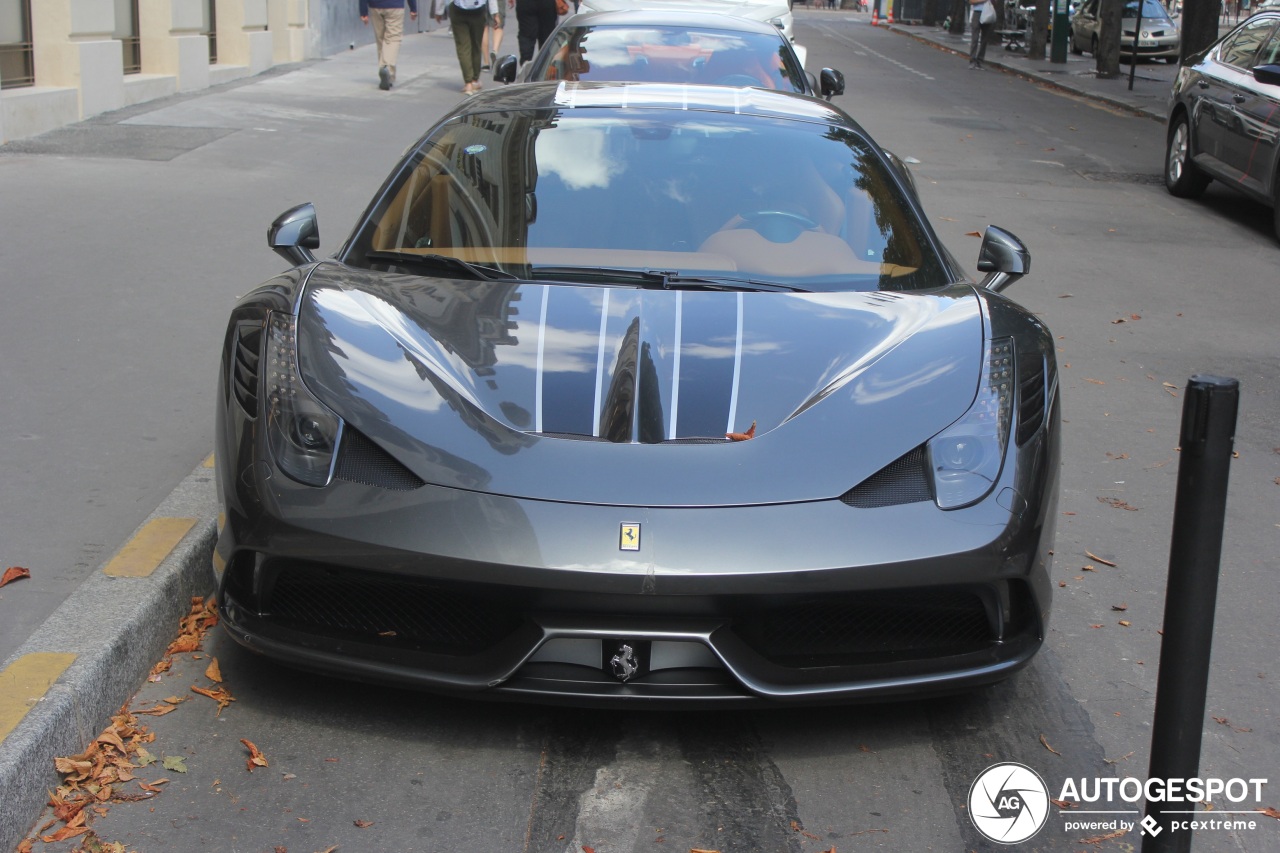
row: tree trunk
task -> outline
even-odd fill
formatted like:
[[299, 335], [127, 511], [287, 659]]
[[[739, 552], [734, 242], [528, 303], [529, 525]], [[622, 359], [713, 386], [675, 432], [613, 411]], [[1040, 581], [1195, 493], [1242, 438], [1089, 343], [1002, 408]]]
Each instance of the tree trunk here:
[[1217, 41], [1219, 24], [1218, 18], [1220, 7], [1218, 0], [1184, 0], [1182, 11], [1181, 24], [1180, 64], [1187, 65], [1187, 58], [1205, 49]]
[[1119, 64], [1122, 30], [1123, 0], [1100, 0], [1100, 42], [1096, 56], [1096, 76], [1100, 79], [1114, 79], [1120, 76]]
[[1046, 56], [1046, 47], [1049, 19], [1051, 11], [1051, 0], [1038, 0], [1029, 24], [1030, 31], [1027, 35], [1028, 53], [1028, 59], [1043, 60]]
[[950, 17], [951, 23], [948, 31], [955, 35], [964, 35], [970, 14], [970, 5], [968, 0], [952, 0]]

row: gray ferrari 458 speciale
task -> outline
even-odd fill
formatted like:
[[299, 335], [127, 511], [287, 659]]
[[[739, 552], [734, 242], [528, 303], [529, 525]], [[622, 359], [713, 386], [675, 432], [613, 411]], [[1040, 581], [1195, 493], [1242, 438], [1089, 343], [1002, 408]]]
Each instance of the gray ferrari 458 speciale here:
[[216, 466], [221, 514], [214, 564], [223, 625], [241, 645], [294, 666], [466, 695], [591, 704], [712, 705], [835, 702], [962, 690], [1004, 679], [1033, 658], [1046, 633], [1059, 457], [1058, 381], [1051, 335], [1036, 317], [998, 292], [1029, 269], [1029, 254], [1014, 235], [991, 226], [980, 248], [981, 284], [970, 280], [927, 223], [905, 164], [882, 150], [845, 112], [817, 98], [748, 88], [567, 82], [510, 86], [465, 100], [409, 149], [334, 257], [317, 261], [317, 217], [309, 204], [287, 211], [271, 226], [268, 243], [294, 266], [237, 301], [227, 326], [218, 392]]

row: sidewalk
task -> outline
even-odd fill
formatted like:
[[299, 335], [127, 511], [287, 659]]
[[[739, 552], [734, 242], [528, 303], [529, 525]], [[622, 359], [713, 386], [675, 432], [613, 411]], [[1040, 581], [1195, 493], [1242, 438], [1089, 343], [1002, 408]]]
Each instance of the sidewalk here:
[[[1141, 61], [1134, 70], [1133, 88], [1129, 87], [1130, 63], [1121, 61], [1120, 76], [1114, 79], [1097, 78], [1095, 58], [1091, 55], [1067, 55], [1066, 63], [1029, 59], [1024, 51], [1016, 51], [992, 44], [987, 50], [983, 66], [999, 69], [1122, 109], [1129, 110], [1163, 122], [1166, 117], [1168, 97], [1179, 66], [1161, 61]], [[893, 24], [888, 29], [966, 56], [970, 48], [970, 34], [954, 35], [940, 27]]]
[[[1096, 63], [1093, 55], [1075, 55], [1068, 52], [1066, 63], [1029, 59], [1024, 50], [1009, 50], [1003, 46], [990, 45], [987, 50], [983, 65], [1013, 73], [1025, 78], [1164, 122], [1166, 118], [1168, 97], [1180, 66], [1176, 63], [1147, 60], [1139, 62], [1136, 68], [1122, 60], [1120, 64], [1120, 75], [1114, 79], [1099, 79], [1096, 74]], [[970, 52], [970, 34], [954, 35], [939, 26], [897, 24], [887, 25], [882, 22], [881, 26], [965, 56]], [[1224, 21], [1219, 28], [1220, 35], [1224, 35], [1236, 26], [1233, 21]], [[1134, 81], [1130, 89], [1130, 72]], [[1046, 54], [1052, 47], [1046, 44]]]

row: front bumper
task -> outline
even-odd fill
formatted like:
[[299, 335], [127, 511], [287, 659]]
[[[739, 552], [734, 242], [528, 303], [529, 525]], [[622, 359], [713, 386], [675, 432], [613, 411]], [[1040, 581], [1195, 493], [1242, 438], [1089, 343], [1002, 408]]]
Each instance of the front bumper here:
[[[1011, 498], [1003, 488], [976, 506], [944, 513], [927, 501], [867, 510], [835, 500], [765, 506], [710, 508], [607, 507], [507, 498], [428, 485], [405, 493], [338, 481], [322, 491], [294, 485], [278, 475], [259, 480], [241, 471], [220, 532], [218, 587], [225, 628], [242, 645], [291, 665], [356, 678], [478, 696], [579, 704], [730, 705], [855, 701], [967, 689], [1001, 680], [1029, 662], [1042, 642], [1050, 606], [1048, 571], [1052, 508]], [[621, 681], [612, 662], [625, 644], [634, 652], [632, 677]], [[621, 550], [622, 524], [639, 524], [638, 550]]]

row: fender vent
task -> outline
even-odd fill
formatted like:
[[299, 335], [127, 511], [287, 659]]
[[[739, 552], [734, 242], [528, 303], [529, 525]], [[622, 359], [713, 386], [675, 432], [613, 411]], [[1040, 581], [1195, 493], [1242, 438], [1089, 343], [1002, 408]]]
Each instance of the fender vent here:
[[344, 429], [334, 474], [336, 479], [377, 487], [401, 491], [411, 491], [424, 485], [424, 481], [358, 431], [347, 425]]
[[1045, 359], [1040, 356], [1028, 356], [1018, 359], [1018, 382], [1019, 386], [1018, 417], [1016, 439], [1017, 445], [1022, 445], [1036, 433], [1044, 422], [1046, 406], [1046, 392]]
[[261, 356], [263, 325], [254, 323], [244, 323], [236, 327], [230, 382], [233, 395], [246, 414], [251, 418], [257, 418], [259, 404], [259, 368]]
[[932, 494], [927, 470], [925, 449], [923, 445], [904, 455], [841, 496], [840, 500], [850, 506], [861, 508], [877, 508], [931, 500]]

